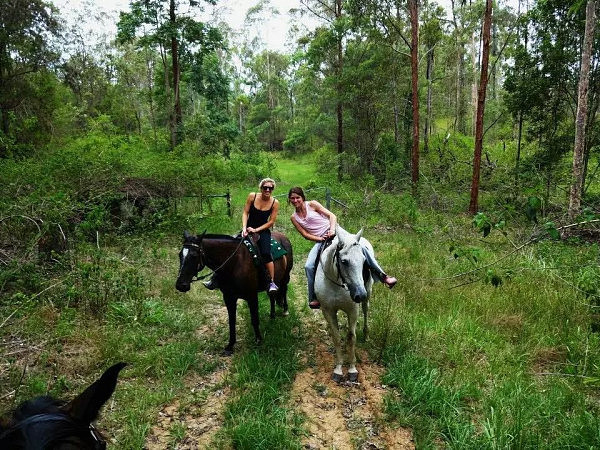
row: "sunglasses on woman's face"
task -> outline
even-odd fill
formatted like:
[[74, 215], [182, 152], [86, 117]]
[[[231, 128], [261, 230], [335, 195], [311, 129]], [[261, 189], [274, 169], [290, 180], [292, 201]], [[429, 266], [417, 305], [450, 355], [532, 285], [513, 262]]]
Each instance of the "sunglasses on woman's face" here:
[[275, 186], [262, 186], [261, 189], [267, 191], [273, 191], [274, 187]]

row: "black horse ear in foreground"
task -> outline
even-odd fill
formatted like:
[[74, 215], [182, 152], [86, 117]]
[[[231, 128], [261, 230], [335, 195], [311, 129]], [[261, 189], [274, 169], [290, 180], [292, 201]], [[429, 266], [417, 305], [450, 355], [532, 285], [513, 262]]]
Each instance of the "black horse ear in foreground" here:
[[107, 369], [102, 376], [77, 397], [62, 407], [61, 402], [48, 396], [39, 397], [25, 402], [16, 409], [11, 419], [6, 424], [0, 425], [0, 449], [20, 449], [29, 450], [106, 449], [106, 443], [103, 437], [96, 429], [92, 423], [98, 416], [100, 410], [113, 393], [115, 389], [119, 373], [127, 364], [121, 362]]
[[112, 395], [115, 389], [119, 373], [126, 365], [126, 363], [120, 362], [107, 369], [102, 376], [77, 397], [67, 404], [63, 409], [72, 417], [85, 423], [93, 422], [98, 416], [100, 409]]

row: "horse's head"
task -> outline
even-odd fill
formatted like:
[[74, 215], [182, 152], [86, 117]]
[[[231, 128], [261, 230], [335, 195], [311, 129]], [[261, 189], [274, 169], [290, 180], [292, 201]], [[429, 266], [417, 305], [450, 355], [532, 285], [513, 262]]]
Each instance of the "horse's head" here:
[[354, 302], [360, 303], [367, 299], [368, 295], [363, 276], [363, 269], [365, 262], [365, 257], [360, 242], [363, 230], [362, 229], [355, 235], [348, 233], [338, 225], [336, 228], [337, 242], [336, 253], [338, 273], [343, 282], [348, 288], [351, 297]]
[[96, 429], [92, 423], [97, 417], [100, 409], [111, 396], [116, 386], [118, 375], [126, 363], [119, 363], [106, 370], [102, 376], [81, 394], [66, 405], [50, 397], [39, 397], [21, 404], [15, 411], [11, 420], [6, 428], [0, 430], [0, 448], [13, 449], [55, 449], [59, 450], [92, 449], [106, 449], [105, 439]]
[[179, 253], [179, 258], [180, 262], [179, 273], [176, 282], [176, 289], [181, 292], [186, 292], [190, 290], [192, 280], [204, 267], [205, 263], [204, 258], [204, 254], [202, 246], [202, 240], [204, 233], [200, 236], [191, 235], [185, 230], [182, 248]]

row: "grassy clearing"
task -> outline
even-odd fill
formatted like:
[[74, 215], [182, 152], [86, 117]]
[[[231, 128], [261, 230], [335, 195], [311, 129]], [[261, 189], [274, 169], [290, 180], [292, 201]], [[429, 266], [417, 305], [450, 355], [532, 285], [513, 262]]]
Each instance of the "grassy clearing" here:
[[[295, 233], [289, 220], [292, 209], [284, 202], [287, 191], [292, 185], [327, 187], [350, 208], [333, 207], [343, 226], [354, 233], [363, 226], [383, 267], [401, 280], [392, 292], [377, 285], [371, 308], [371, 337], [365, 345], [388, 368], [384, 381], [396, 391], [385, 399], [386, 419], [414, 429], [417, 447], [492, 448], [600, 448], [598, 393], [600, 386], [600, 344], [597, 332], [600, 280], [597, 243], [543, 241], [527, 246], [494, 264], [531, 235], [530, 227], [515, 224], [506, 237], [495, 231], [484, 239], [471, 227], [470, 218], [450, 213], [460, 199], [438, 198], [434, 212], [425, 208], [434, 201], [427, 195], [420, 205], [405, 194], [390, 195], [374, 189], [343, 185], [319, 178], [310, 162], [276, 158], [268, 175], [276, 178], [282, 207], [276, 228], [288, 233], [295, 250], [295, 273], [302, 273], [303, 258], [312, 245]], [[3, 362], [0, 374], [3, 413], [21, 400], [44, 393], [70, 398], [112, 363], [121, 360], [129, 362], [112, 402], [103, 413], [100, 425], [114, 441], [113, 448], [142, 448], [161, 408], [177, 401], [183, 408], [201, 401], [185, 384], [187, 378], [211, 374], [221, 367], [218, 356], [227, 339], [227, 328], [215, 326], [214, 317], [224, 314], [219, 296], [195, 286], [189, 294], [177, 294], [173, 286], [177, 270], [177, 254], [183, 229], [232, 234], [239, 229], [244, 196], [257, 187], [247, 183], [232, 187], [233, 217], [226, 217], [222, 199], [216, 199], [204, 214], [192, 214], [144, 236], [101, 236], [99, 249], [92, 243], [73, 250], [46, 272], [15, 267], [24, 274], [0, 303]], [[302, 310], [291, 309], [290, 317], [268, 320], [267, 301], [262, 298], [260, 315], [265, 341], [259, 349], [245, 343], [251, 335], [245, 302], [239, 301], [238, 314], [248, 328], [238, 327], [239, 344], [226, 382], [231, 388], [224, 426], [212, 441], [216, 448], [298, 448], [303, 419], [289, 406], [288, 389], [298, 368], [297, 354], [303, 343]], [[173, 447], [184, 438], [185, 430], [179, 422], [170, 430]], [[301, 284], [292, 286], [291, 295], [303, 300], [306, 288]]]

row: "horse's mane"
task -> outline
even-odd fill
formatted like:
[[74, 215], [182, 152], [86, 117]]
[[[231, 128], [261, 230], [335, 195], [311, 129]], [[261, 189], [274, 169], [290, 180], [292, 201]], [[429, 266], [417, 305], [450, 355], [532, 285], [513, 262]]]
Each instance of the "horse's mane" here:
[[[6, 440], [9, 445], [15, 445], [19, 448], [30, 448], [31, 444], [38, 448], [45, 448], [56, 440], [70, 437], [75, 438], [79, 437], [88, 430], [82, 427], [60, 408], [65, 403], [48, 396], [41, 396], [22, 403], [14, 410], [11, 418], [3, 421], [0, 427], [0, 439]], [[27, 428], [35, 423], [34, 428]], [[4, 432], [9, 434], [4, 436]]]
[[241, 237], [228, 235], [224, 234], [206, 234], [202, 236], [202, 239], [217, 239], [238, 242], [241, 240]]
[[34, 399], [21, 403], [15, 410], [13, 414], [14, 420], [18, 422], [36, 414], [49, 413], [60, 413], [60, 407], [63, 406], [64, 402], [55, 399], [49, 396], [41, 396]]

